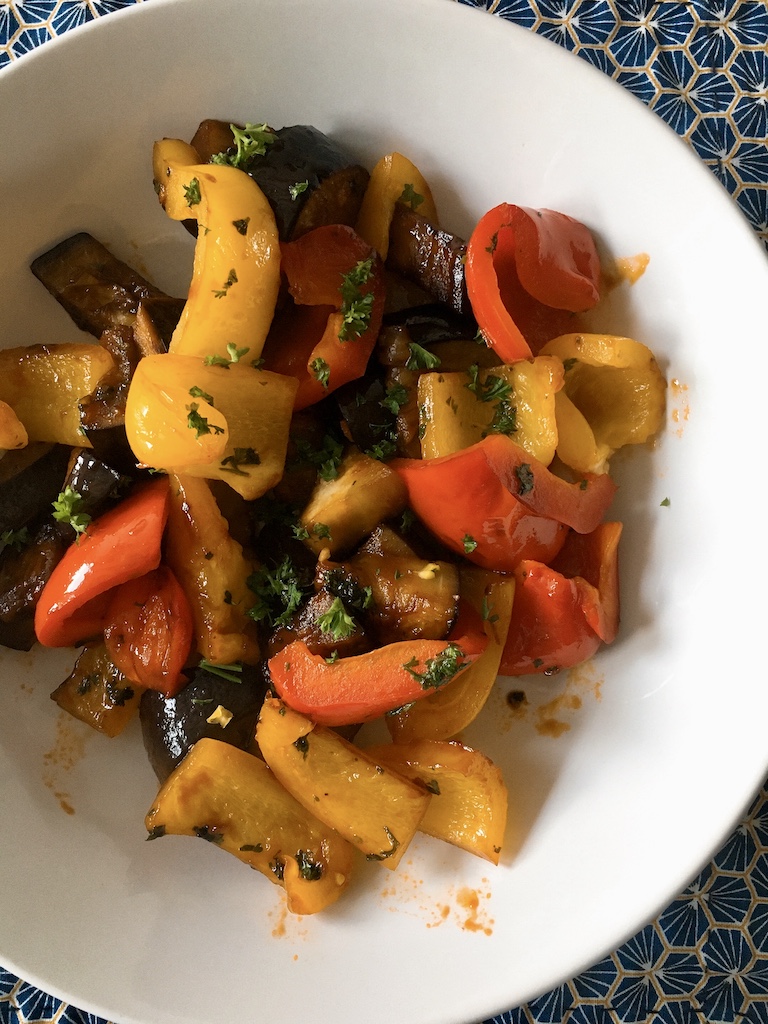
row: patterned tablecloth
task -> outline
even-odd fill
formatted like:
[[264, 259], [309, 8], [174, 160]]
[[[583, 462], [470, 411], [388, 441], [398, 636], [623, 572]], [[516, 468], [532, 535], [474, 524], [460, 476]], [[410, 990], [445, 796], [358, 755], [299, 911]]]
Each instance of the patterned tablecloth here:
[[[575, 52], [635, 94], [677, 131], [694, 149], [733, 198], [768, 247], [768, 3], [737, 0], [693, 0], [689, 2], [654, 2], [637, 0], [457, 0], [523, 26]], [[487, 1024], [617, 1024], [623, 1022], [768, 1024], [768, 786], [759, 795], [745, 819], [698, 878], [654, 921], [596, 966], [527, 1005], [507, 1011]], [[0, 69], [59, 34], [142, 0], [0, 0]], [[98, 1019], [42, 992], [0, 967], [0, 1023], [103, 1024]]]

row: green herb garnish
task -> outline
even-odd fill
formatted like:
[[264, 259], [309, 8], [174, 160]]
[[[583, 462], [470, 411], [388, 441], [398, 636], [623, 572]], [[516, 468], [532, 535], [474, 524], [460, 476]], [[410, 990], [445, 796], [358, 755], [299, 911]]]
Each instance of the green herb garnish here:
[[86, 532], [87, 528], [93, 518], [82, 510], [84, 500], [82, 496], [70, 486], [66, 486], [53, 503], [53, 519], [70, 525], [78, 536]]
[[267, 152], [267, 148], [275, 142], [277, 137], [265, 123], [259, 125], [247, 123], [244, 128], [240, 128], [236, 125], [230, 123], [230, 128], [233, 134], [234, 146], [224, 152], [213, 155], [210, 159], [211, 164], [227, 164], [240, 169], [245, 169], [256, 156], [263, 156]]

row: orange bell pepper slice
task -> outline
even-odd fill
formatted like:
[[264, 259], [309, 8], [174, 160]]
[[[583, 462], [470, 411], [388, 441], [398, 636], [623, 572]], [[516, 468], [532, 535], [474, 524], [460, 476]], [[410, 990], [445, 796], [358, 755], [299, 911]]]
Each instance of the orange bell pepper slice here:
[[503, 203], [490, 210], [480, 219], [468, 242], [465, 269], [467, 291], [478, 326], [490, 347], [507, 363], [530, 357], [543, 343], [573, 327], [571, 314], [592, 308], [599, 299], [600, 264], [593, 238], [585, 226], [567, 215], [546, 209], [535, 209]]
[[408, 504], [415, 514], [446, 546], [482, 567], [510, 573], [524, 558], [549, 563], [565, 543], [568, 527], [580, 533], [590, 533], [602, 521], [617, 487], [607, 475], [586, 475], [581, 482], [570, 483], [556, 476], [507, 436], [498, 434], [489, 436], [468, 448], [441, 458], [420, 460], [395, 459], [388, 464], [400, 474], [408, 490]]
[[434, 692], [436, 688], [457, 677], [480, 657], [488, 643], [481, 617], [467, 606], [462, 608], [456, 625], [447, 640], [417, 640], [396, 642], [360, 655], [352, 656], [330, 662], [320, 655], [313, 655], [303, 641], [294, 641], [269, 660], [269, 673], [276, 692], [289, 707], [322, 725], [337, 726], [370, 721]]
[[72, 544], [54, 570], [40, 596], [35, 614], [35, 630], [38, 641], [47, 647], [68, 647], [103, 632], [110, 593], [113, 588], [157, 568], [161, 559], [161, 544], [168, 512], [169, 488], [167, 479], [161, 478], [142, 486], [117, 506], [92, 522], [82, 536]]
[[588, 535], [569, 534], [568, 542], [550, 567], [534, 561], [522, 561], [515, 571], [515, 595], [510, 624], [500, 666], [500, 674], [514, 676], [532, 673], [549, 673], [578, 665], [594, 655], [603, 642], [610, 643], [615, 638], [619, 623], [618, 544], [622, 529], [622, 523], [606, 522]]
[[282, 269], [295, 304], [277, 315], [263, 352], [264, 368], [299, 379], [299, 387], [293, 408], [300, 410], [321, 400], [342, 385], [363, 375], [374, 347], [383, 316], [385, 292], [382, 263], [378, 253], [349, 227], [342, 225], [328, 225], [314, 230], [282, 246]]
[[158, 569], [122, 584], [113, 591], [106, 615], [104, 642], [112, 662], [127, 678], [143, 687], [157, 690], [169, 697], [177, 694], [188, 680], [182, 673], [192, 647], [194, 631], [191, 607], [181, 586], [169, 567], [161, 565]]

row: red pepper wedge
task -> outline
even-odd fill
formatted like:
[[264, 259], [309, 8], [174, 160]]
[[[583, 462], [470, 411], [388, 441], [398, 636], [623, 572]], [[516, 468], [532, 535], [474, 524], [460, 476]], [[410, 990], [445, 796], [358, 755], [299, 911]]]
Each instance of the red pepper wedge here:
[[462, 606], [456, 625], [446, 640], [412, 640], [396, 642], [360, 655], [342, 658], [330, 663], [322, 655], [313, 655], [303, 641], [293, 641], [269, 660], [269, 672], [274, 688], [285, 704], [321, 725], [336, 726], [367, 722], [434, 692], [435, 688], [457, 677], [481, 656], [488, 643], [480, 616], [468, 606]]
[[578, 665], [596, 653], [602, 642], [609, 643], [615, 639], [619, 622], [618, 545], [623, 525], [617, 522], [604, 522], [589, 534], [581, 535], [571, 532], [566, 543], [550, 567], [534, 561], [522, 561], [515, 571], [515, 594], [510, 624], [499, 670], [501, 674], [514, 676], [523, 674], [549, 672]]
[[157, 569], [120, 585], [111, 592], [104, 629], [104, 643], [113, 663], [128, 679], [144, 687], [159, 691], [167, 696], [175, 696], [187, 681], [183, 671], [191, 650], [194, 637], [194, 628], [192, 612], [184, 591], [170, 568], [161, 564]]
[[[327, 225], [308, 232], [294, 241], [283, 244], [281, 267], [295, 305], [287, 307], [277, 315], [263, 352], [264, 368], [298, 378], [299, 386], [294, 407], [299, 410], [318, 402], [342, 385], [363, 375], [374, 347], [383, 316], [385, 293], [382, 261], [378, 253], [351, 228], [343, 225]], [[345, 277], [370, 260], [370, 271], [353, 291], [362, 302], [363, 319], [345, 335], [345, 314], [349, 311], [341, 291]]]
[[484, 568], [505, 572], [512, 572], [522, 559], [529, 559], [549, 563], [565, 544], [569, 527], [579, 533], [590, 533], [603, 519], [617, 487], [607, 475], [588, 475], [580, 482], [570, 483], [558, 477], [506, 435], [490, 435], [476, 444], [450, 455], [433, 459], [394, 459], [389, 464], [407, 485], [409, 506], [418, 518], [449, 548]]
[[477, 323], [487, 342], [506, 364], [529, 357], [546, 341], [567, 331], [572, 324], [569, 314], [593, 308], [599, 298], [600, 264], [592, 235], [584, 225], [562, 213], [545, 209], [535, 209], [504, 203], [488, 211], [480, 220], [471, 235], [467, 246], [465, 276], [468, 294]]
[[70, 647], [102, 632], [111, 589], [157, 568], [161, 559], [161, 543], [168, 512], [169, 484], [165, 477], [142, 486], [117, 506], [89, 524], [86, 531], [67, 550], [43, 589], [35, 613], [35, 632], [39, 643], [49, 647]]

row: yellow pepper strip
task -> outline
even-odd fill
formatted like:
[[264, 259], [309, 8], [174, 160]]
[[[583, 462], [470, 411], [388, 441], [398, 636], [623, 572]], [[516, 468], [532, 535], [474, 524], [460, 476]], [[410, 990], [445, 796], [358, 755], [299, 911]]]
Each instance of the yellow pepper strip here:
[[569, 334], [553, 339], [542, 348], [541, 353], [556, 356], [562, 360], [565, 370], [564, 392], [589, 423], [597, 445], [616, 451], [624, 445], [644, 443], [660, 429], [664, 419], [666, 382], [650, 349], [636, 340], [617, 336], [593, 334]]
[[288, 911], [302, 915], [318, 912], [336, 901], [348, 884], [355, 852], [349, 844], [306, 811], [284, 788], [261, 759], [220, 740], [204, 738], [197, 742], [161, 787], [144, 821], [150, 838], [172, 835], [196, 836], [233, 855], [285, 889]]
[[614, 450], [603, 444], [598, 444], [587, 420], [564, 391], [559, 391], [555, 397], [555, 404], [558, 436], [557, 455], [561, 462], [578, 473], [602, 474], [609, 472], [608, 461]]
[[478, 568], [462, 567], [460, 577], [460, 593], [483, 617], [484, 629], [489, 641], [484, 653], [457, 678], [422, 699], [387, 717], [386, 723], [395, 744], [408, 743], [421, 739], [446, 740], [454, 737], [477, 717], [495, 684], [511, 618], [515, 585], [514, 578]]
[[5, 401], [0, 401], [0, 450], [13, 450], [23, 448], [28, 444], [28, 434], [24, 426], [12, 408]]
[[395, 206], [398, 201], [404, 202], [424, 217], [434, 226], [438, 226], [437, 211], [430, 187], [419, 170], [410, 160], [399, 153], [394, 152], [381, 158], [372, 170], [355, 227], [356, 232], [385, 259], [388, 251], [390, 227]]
[[166, 559], [188, 598], [195, 627], [197, 649], [203, 658], [214, 664], [225, 665], [237, 662], [256, 664], [260, 655], [256, 625], [247, 613], [256, 600], [246, 583], [255, 566], [245, 556], [241, 545], [230, 535], [229, 526], [206, 480], [171, 475], [169, 512], [166, 530]]
[[223, 480], [247, 500], [254, 500], [279, 482], [283, 474], [290, 424], [298, 382], [293, 378], [238, 363], [209, 364], [197, 357], [166, 353], [143, 357], [135, 370], [126, 402], [125, 423], [129, 444], [140, 463], [177, 474]]
[[391, 870], [396, 867], [418, 828], [430, 801], [430, 794], [425, 788], [385, 768], [331, 729], [320, 725], [287, 707], [279, 700], [271, 698], [264, 702], [257, 727], [256, 738], [262, 755], [272, 771], [285, 787], [307, 810], [358, 848], [368, 859], [379, 861]]
[[163, 140], [155, 144], [153, 166], [161, 202], [170, 218], [179, 220], [194, 219], [199, 221], [192, 280], [187, 301], [169, 347], [171, 353], [228, 358], [228, 345], [247, 350], [250, 361], [260, 356], [273, 316], [280, 284], [280, 250], [278, 232], [272, 209], [258, 185], [243, 171], [228, 165], [199, 164], [195, 150], [178, 140]]
[[481, 752], [456, 741], [415, 740], [407, 744], [379, 745], [365, 749], [368, 756], [376, 758], [386, 767], [412, 779], [421, 780], [433, 795], [419, 828], [421, 832], [442, 840], [498, 865], [505, 834], [508, 805], [508, 794], [501, 771]]
[[42, 345], [7, 349], [0, 352], [0, 400], [7, 403], [24, 426], [30, 441], [44, 441], [91, 448], [81, 426], [79, 402], [93, 391], [99, 380], [116, 366], [113, 357], [102, 345], [86, 343], [64, 343], [50, 346]]
[[485, 369], [475, 368], [474, 372], [431, 372], [421, 374], [418, 381], [418, 401], [422, 426], [421, 454], [423, 458], [435, 458], [448, 455], [473, 445], [492, 432], [507, 433], [527, 452], [545, 465], [549, 465], [555, 454], [558, 438], [554, 397], [563, 384], [563, 371], [561, 361], [552, 356], [539, 356], [532, 359]]

